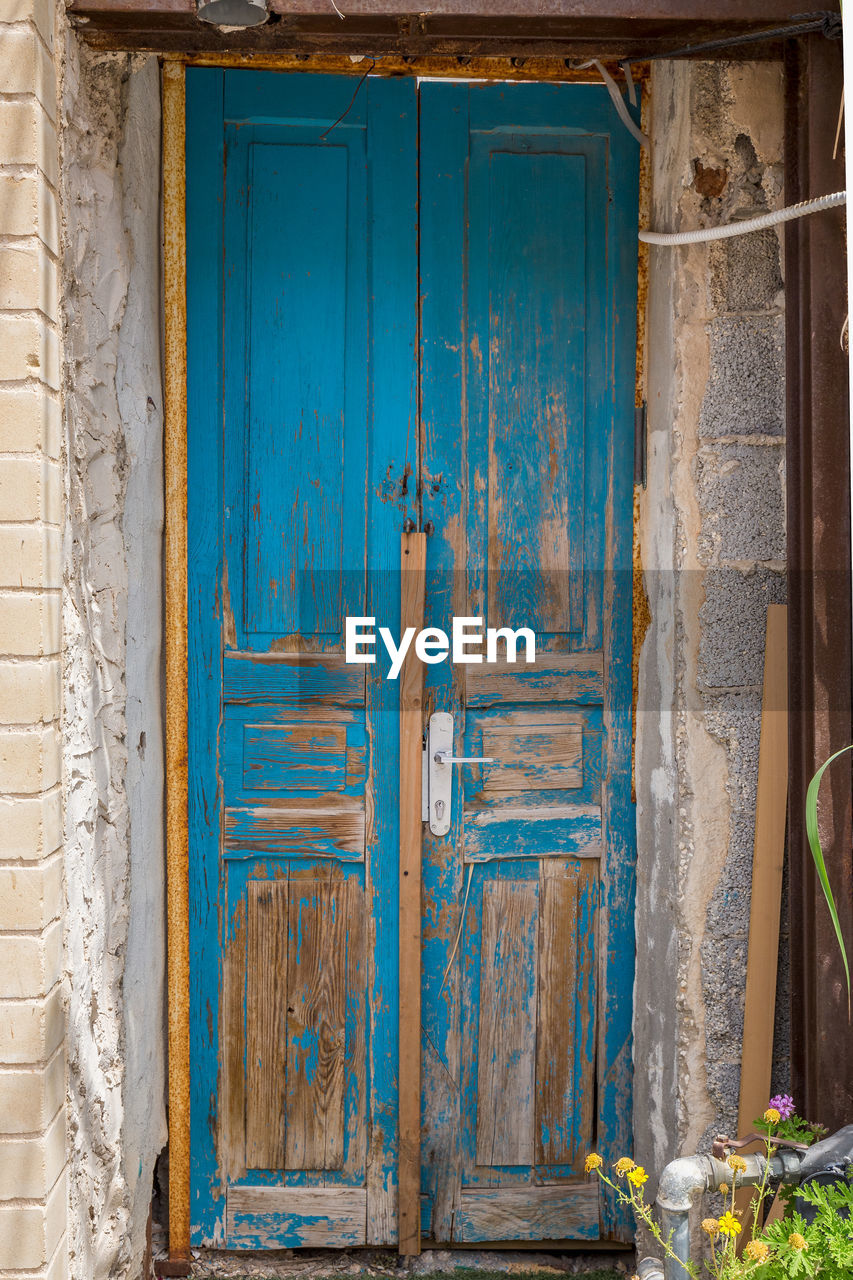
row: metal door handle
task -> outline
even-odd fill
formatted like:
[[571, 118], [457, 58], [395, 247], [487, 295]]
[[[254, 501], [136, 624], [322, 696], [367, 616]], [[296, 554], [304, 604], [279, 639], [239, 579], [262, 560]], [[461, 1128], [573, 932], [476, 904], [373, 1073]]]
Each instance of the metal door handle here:
[[471, 764], [494, 763], [496, 758], [490, 757], [456, 757], [445, 751], [439, 751], [434, 754], [434, 759], [436, 763], [444, 765], [457, 764]]
[[450, 832], [452, 815], [451, 811], [454, 776], [451, 768], [447, 767], [456, 764], [478, 764], [495, 763], [495, 757], [470, 757], [453, 755], [454, 728], [452, 715], [446, 712], [435, 712], [430, 718], [424, 742], [422, 788], [422, 816], [435, 836], [445, 836]]

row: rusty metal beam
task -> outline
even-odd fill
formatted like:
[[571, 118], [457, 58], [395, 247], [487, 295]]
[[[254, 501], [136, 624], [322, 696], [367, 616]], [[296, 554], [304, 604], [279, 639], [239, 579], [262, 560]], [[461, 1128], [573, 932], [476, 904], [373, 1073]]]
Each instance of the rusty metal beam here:
[[[805, 833], [804, 808], [807, 783], [819, 764], [853, 737], [851, 686], [851, 609], [847, 358], [839, 341], [848, 305], [842, 281], [845, 254], [843, 210], [833, 210], [786, 226], [786, 253], [790, 755], [791, 767], [789, 813], [791, 998], [793, 1090], [801, 1112], [833, 1129], [849, 1121], [853, 1110], [853, 1029], [849, 1024], [842, 966], [829, 915], [816, 881]], [[786, 202], [844, 187], [843, 151], [832, 157], [843, 81], [840, 43], [811, 37], [790, 46], [786, 56]], [[851, 820], [851, 767], [849, 754], [833, 766], [822, 789], [820, 830], [829, 873], [848, 945], [853, 938], [853, 824]]]
[[[100, 47], [191, 53], [219, 51], [282, 52], [297, 54], [365, 52], [378, 55], [431, 56], [561, 56], [572, 59], [591, 55], [639, 59], [703, 41], [779, 28], [801, 16], [794, 0], [720, 0], [719, 4], [686, 0], [604, 0], [496, 0], [438, 0], [419, 7], [414, 0], [343, 0], [344, 22], [337, 15], [329, 0], [270, 0], [271, 16], [267, 24], [250, 30], [224, 33], [197, 19], [195, 0], [70, 0], [70, 18], [90, 44]], [[778, 41], [769, 40], [731, 50], [726, 56], [760, 58], [781, 55]]]

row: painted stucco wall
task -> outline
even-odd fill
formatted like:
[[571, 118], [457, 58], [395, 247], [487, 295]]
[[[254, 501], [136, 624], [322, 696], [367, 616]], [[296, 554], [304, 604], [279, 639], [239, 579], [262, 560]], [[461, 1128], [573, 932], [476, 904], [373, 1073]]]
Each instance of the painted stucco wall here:
[[[641, 659], [637, 760], [639, 863], [638, 873], [636, 1029], [636, 1156], [655, 1173], [673, 1156], [704, 1149], [715, 1132], [736, 1130], [738, 1101], [766, 608], [785, 599], [784, 423], [784, 319], [780, 238], [775, 229], [713, 244], [651, 250], [648, 325], [648, 485], [641, 503], [641, 543], [652, 621]], [[685, 230], [731, 221], [782, 206], [782, 80], [780, 64], [709, 64], [655, 63], [651, 85], [652, 224], [656, 229]], [[775, 1050], [777, 1085], [787, 1084], [787, 977], [783, 963], [780, 974]]]
[[93, 55], [65, 28], [61, 104], [62, 285], [65, 355], [63, 375], [64, 427], [63, 741], [64, 757], [68, 1097], [67, 1106], [70, 1158], [69, 1271], [78, 1280], [140, 1275], [155, 1158], [165, 1141], [164, 902], [161, 670], [162, 528], [163, 513], [160, 248], [159, 68], [156, 59]]

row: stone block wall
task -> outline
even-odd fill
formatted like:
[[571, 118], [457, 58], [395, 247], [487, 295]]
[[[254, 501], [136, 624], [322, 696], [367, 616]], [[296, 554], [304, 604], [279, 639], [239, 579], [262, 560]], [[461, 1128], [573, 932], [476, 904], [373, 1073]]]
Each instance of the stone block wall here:
[[[716, 1131], [734, 1132], [737, 1122], [766, 616], [767, 604], [785, 602], [785, 439], [783, 267], [779, 232], [773, 229], [715, 243], [651, 251], [648, 332], [649, 483], [641, 505], [641, 544], [653, 623], [642, 656], [637, 765], [639, 852], [638, 874], [636, 1040], [637, 1156], [657, 1174], [671, 1157], [705, 1149]], [[782, 206], [782, 76], [780, 64], [656, 63], [652, 78], [652, 226], [667, 230], [690, 230], [734, 221]], [[785, 1087], [788, 1058], [787, 988], [783, 945], [777, 1006], [775, 1085]]]
[[61, 554], [59, 250], [57, 108], [53, 7], [49, 0], [0, 0], [0, 1276], [21, 1273], [58, 1280], [66, 1274], [67, 1209], [62, 924], [63, 905], [60, 716], [60, 614]]

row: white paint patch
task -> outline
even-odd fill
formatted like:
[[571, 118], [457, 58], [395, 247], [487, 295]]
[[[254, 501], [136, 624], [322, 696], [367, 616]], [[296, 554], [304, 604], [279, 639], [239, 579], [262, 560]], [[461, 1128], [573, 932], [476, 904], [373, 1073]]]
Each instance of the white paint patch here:
[[160, 543], [162, 522], [159, 241], [159, 91], [156, 59], [92, 54], [65, 28], [61, 105], [62, 207], [63, 214], [65, 573], [63, 619], [66, 956], [68, 999], [69, 1234], [70, 1275], [76, 1280], [103, 1280], [140, 1275], [155, 1155], [165, 1139], [164, 947], [160, 644]]

